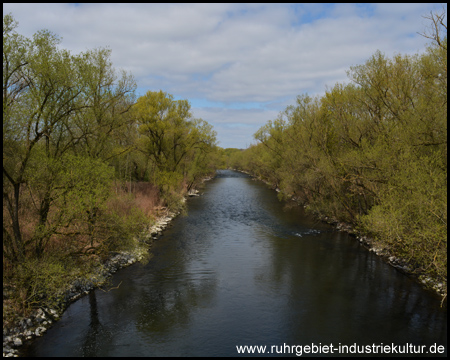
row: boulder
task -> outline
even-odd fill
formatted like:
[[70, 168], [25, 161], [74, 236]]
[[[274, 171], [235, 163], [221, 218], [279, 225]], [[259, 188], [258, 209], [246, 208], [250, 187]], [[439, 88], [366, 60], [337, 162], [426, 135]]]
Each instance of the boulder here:
[[15, 338], [14, 338], [13, 342], [14, 346], [21, 346], [23, 344], [21, 339], [17, 337]]

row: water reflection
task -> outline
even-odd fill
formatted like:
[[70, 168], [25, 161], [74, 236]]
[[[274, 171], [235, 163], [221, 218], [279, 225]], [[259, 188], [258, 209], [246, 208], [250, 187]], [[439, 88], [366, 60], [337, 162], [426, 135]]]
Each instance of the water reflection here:
[[98, 291], [72, 305], [62, 319], [42, 338], [34, 342], [26, 355], [42, 356], [236, 356], [236, 345], [305, 345], [313, 343], [358, 344], [398, 344], [413, 343], [424, 345], [435, 343], [446, 346], [446, 311], [439, 308], [439, 301], [404, 276], [359, 245], [355, 240], [309, 218], [299, 209], [286, 209], [266, 186], [238, 173], [225, 171], [207, 185], [204, 196], [190, 200], [188, 217], [179, 217], [152, 249], [154, 256], [146, 266], [134, 265], [114, 275], [112, 287], [121, 284], [119, 288], [108, 292]]
[[82, 349], [83, 349], [83, 355], [88, 357], [95, 356], [96, 352], [96, 345], [100, 339], [100, 335], [103, 329], [98, 316], [98, 310], [97, 305], [96, 292], [93, 291], [89, 293], [88, 297], [89, 301], [90, 315], [90, 320], [87, 333], [85, 337], [84, 337]]

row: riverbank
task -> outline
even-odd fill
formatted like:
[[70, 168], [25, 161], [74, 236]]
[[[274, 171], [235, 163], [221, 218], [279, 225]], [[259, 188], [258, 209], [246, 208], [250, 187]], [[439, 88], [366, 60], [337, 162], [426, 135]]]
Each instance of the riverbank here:
[[[153, 255], [151, 253], [151, 248], [155, 241], [162, 235], [164, 230], [169, 226], [172, 220], [180, 214], [180, 212], [172, 212], [167, 209], [164, 210], [160, 216], [156, 218], [154, 223], [145, 230], [141, 235], [139, 239], [135, 239], [135, 245], [133, 249], [129, 251], [112, 252], [107, 260], [102, 263], [98, 264], [88, 277], [78, 278], [70, 284], [64, 293], [58, 309], [44, 307], [40, 307], [31, 312], [29, 315], [16, 321], [12, 326], [4, 326], [3, 331], [3, 357], [17, 357], [19, 353], [19, 349], [25, 342], [41, 336], [59, 319], [70, 304], [94, 290], [98, 288], [108, 291], [113, 289], [108, 289], [108, 280], [114, 273], [137, 262], [144, 262]], [[7, 317], [12, 310], [4, 298], [8, 296], [4, 288], [3, 315]], [[182, 200], [184, 203], [188, 197], [200, 196], [200, 192], [196, 189], [191, 189]], [[202, 184], [206, 181], [211, 180], [212, 176], [202, 179]]]
[[[62, 314], [69, 305], [91, 291], [104, 286], [112, 275], [120, 269], [124, 268], [144, 259], [148, 255], [153, 243], [161, 235], [163, 231], [179, 213], [174, 213], [167, 211], [166, 214], [156, 219], [156, 221], [148, 230], [146, 234], [142, 234], [142, 238], [136, 242], [136, 246], [132, 251], [112, 253], [110, 258], [98, 266], [88, 278], [80, 278], [75, 280], [69, 287], [64, 294], [62, 303], [60, 304], [61, 310], [45, 308], [38, 308], [32, 312], [29, 316], [18, 321], [14, 326], [3, 329], [3, 356], [6, 357], [18, 356], [18, 349], [24, 342], [43, 335], [52, 324], [59, 319]], [[3, 313], [8, 312], [8, 308], [4, 300], [3, 309]]]
[[[336, 219], [313, 212], [312, 215], [322, 222], [332, 225], [338, 230], [350, 234], [363, 246], [369, 251], [374, 253], [381, 258], [381, 259], [418, 283], [425, 289], [434, 293], [441, 299], [441, 306], [443, 306], [447, 299], [447, 282], [440, 279], [434, 278], [426, 274], [409, 261], [393, 255], [381, 242], [357, 230], [353, 225], [340, 221]], [[280, 190], [262, 179], [248, 172], [241, 170], [233, 169], [234, 171], [238, 171], [246, 174], [257, 180], [265, 183], [278, 193]], [[297, 206], [303, 206], [297, 202], [295, 198], [292, 198], [291, 201], [295, 202]], [[303, 207], [307, 210], [307, 205]]]
[[395, 268], [399, 271], [415, 280], [417, 282], [425, 289], [431, 291], [440, 297], [441, 301], [441, 307], [446, 302], [447, 296], [447, 283], [438, 279], [432, 277], [422, 272], [410, 262], [405, 259], [395, 256], [385, 247], [373, 238], [361, 233], [350, 224], [331, 219], [325, 216], [315, 215], [322, 221], [335, 226], [337, 230], [345, 232], [353, 236], [369, 251], [373, 252], [387, 263]]
[[181, 216], [171, 223], [150, 250], [154, 255], [148, 264], [131, 266], [114, 274], [106, 291], [97, 290], [70, 305], [60, 320], [51, 327], [44, 336], [24, 344], [20, 351], [20, 356], [38, 357], [183, 356], [236, 356], [236, 347], [245, 338], [249, 343], [267, 345], [282, 343], [288, 337], [294, 344], [309, 341], [343, 342], [342, 344], [381, 342], [387, 339], [396, 344], [406, 340], [426, 345], [435, 344], [446, 346], [446, 309], [439, 308], [437, 299], [390, 266], [386, 265], [351, 238], [305, 214], [302, 207], [288, 207], [278, 200], [267, 186], [240, 173], [224, 170], [205, 188], [203, 196], [188, 200], [188, 216]]

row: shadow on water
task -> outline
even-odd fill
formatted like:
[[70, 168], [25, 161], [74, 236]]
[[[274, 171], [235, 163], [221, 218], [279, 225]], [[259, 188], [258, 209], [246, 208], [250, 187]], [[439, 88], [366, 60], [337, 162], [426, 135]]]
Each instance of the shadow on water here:
[[116, 273], [112, 279], [112, 286], [119, 288], [106, 292], [98, 290], [72, 304], [55, 326], [25, 349], [24, 355], [33, 356], [235, 356], [237, 345], [305, 345], [318, 344], [350, 345], [413, 344], [430, 346], [434, 344], [447, 346], [447, 311], [439, 307], [439, 300], [361, 246], [354, 239], [308, 217], [300, 208], [287, 209], [267, 186], [243, 174], [231, 171], [221, 171], [206, 187], [203, 197], [189, 199], [189, 215], [177, 218], [152, 249], [154, 255], [146, 266], [137, 264]]
[[96, 293], [97, 292], [93, 291], [88, 294], [89, 301], [90, 315], [90, 321], [87, 334], [84, 339], [82, 350], [84, 348], [83, 355], [88, 357], [95, 356], [95, 345], [98, 339], [98, 335], [103, 331], [98, 315], [97, 301], [96, 297]]

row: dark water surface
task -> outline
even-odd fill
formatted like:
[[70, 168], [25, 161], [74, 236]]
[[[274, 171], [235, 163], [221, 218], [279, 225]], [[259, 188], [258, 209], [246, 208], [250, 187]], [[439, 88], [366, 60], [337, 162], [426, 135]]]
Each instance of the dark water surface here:
[[[203, 196], [188, 200], [188, 216], [177, 218], [152, 248], [154, 256], [147, 265], [136, 264], [118, 272], [112, 277], [112, 287], [121, 283], [120, 288], [105, 292], [98, 290], [72, 304], [57, 323], [43, 336], [24, 349], [28, 356], [238, 356], [236, 345], [267, 345], [266, 352], [281, 350], [284, 345], [333, 345], [337, 354], [339, 345], [397, 345], [397, 351], [406, 344], [447, 346], [447, 311], [439, 308], [439, 300], [364, 248], [354, 239], [304, 215], [301, 209], [284, 209], [274, 193], [264, 185], [236, 172], [221, 171], [216, 178], [208, 183]], [[284, 346], [284, 355], [296, 356], [291, 353]]]

